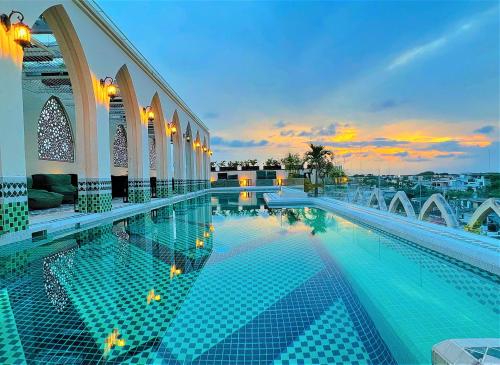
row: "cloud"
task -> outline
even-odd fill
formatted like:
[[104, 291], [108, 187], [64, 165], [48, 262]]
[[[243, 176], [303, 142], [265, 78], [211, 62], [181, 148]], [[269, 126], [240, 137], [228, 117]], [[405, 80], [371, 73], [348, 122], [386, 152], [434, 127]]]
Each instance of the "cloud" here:
[[450, 158], [457, 157], [458, 155], [454, 153], [451, 153], [447, 154], [440, 154], [435, 156], [435, 158]]
[[488, 126], [484, 126], [473, 131], [474, 133], [483, 134], [491, 134], [495, 129], [496, 128], [492, 125], [486, 125]]
[[405, 161], [410, 162], [424, 162], [431, 161], [431, 159], [419, 156], [418, 156], [414, 158], [409, 158], [405, 159]]
[[409, 155], [410, 154], [406, 151], [401, 151], [403, 152], [389, 153], [382, 154], [383, 156], [387, 156], [402, 157], [408, 157]]
[[397, 107], [403, 103], [401, 101], [397, 101], [393, 99], [387, 99], [382, 101], [378, 102], [372, 104], [370, 110], [374, 112], [378, 112]]
[[332, 142], [324, 143], [327, 145], [337, 147], [349, 148], [366, 147], [370, 146], [377, 147], [390, 147], [405, 146], [411, 143], [409, 141], [388, 139], [383, 137], [378, 137], [370, 140], [362, 141], [337, 142]]
[[335, 136], [337, 132], [337, 127], [342, 126], [337, 123], [331, 123], [325, 126], [318, 126], [312, 127], [308, 130], [297, 131], [291, 130], [282, 131], [280, 136], [288, 136], [309, 137], [328, 137]]
[[396, 68], [407, 64], [411, 62], [417, 58], [422, 56], [430, 52], [443, 46], [448, 40], [447, 36], [443, 36], [422, 45], [415, 47], [404, 52], [398, 56], [391, 62], [387, 68], [387, 70], [392, 70]]
[[493, 7], [485, 11], [477, 14], [449, 32], [430, 41], [416, 46], [405, 51], [400, 54], [393, 59], [386, 68], [386, 70], [390, 71], [408, 64], [430, 53], [443, 47], [451, 40], [458, 37], [474, 28], [475, 25], [485, 20], [485, 18], [493, 14], [496, 15], [497, 7]]
[[297, 134], [297, 135], [301, 137], [308, 137], [313, 136], [313, 132], [309, 131], [302, 131]]
[[280, 135], [284, 137], [289, 136], [294, 136], [295, 134], [296, 133], [292, 130], [284, 130], [280, 132]]
[[266, 140], [254, 141], [256, 140], [227, 140], [221, 137], [215, 136], [211, 138], [211, 144], [214, 145], [230, 147], [235, 148], [247, 148], [267, 146], [270, 142]]
[[336, 133], [337, 125], [339, 124], [335, 123], [332, 123], [325, 127], [314, 127], [311, 129], [313, 133], [319, 136], [334, 136]]
[[219, 113], [215, 112], [206, 112], [205, 114], [204, 112], [203, 118], [208, 119], [215, 119], [219, 117]]
[[283, 128], [288, 125], [290, 124], [282, 120], [280, 120], [276, 122], [272, 125], [276, 128]]

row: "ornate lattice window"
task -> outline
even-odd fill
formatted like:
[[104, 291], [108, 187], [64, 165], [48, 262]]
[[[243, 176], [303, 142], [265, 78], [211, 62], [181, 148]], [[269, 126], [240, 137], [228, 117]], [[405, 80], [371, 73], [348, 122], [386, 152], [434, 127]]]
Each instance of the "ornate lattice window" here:
[[157, 159], [156, 150], [155, 139], [151, 138], [148, 138], [149, 143], [149, 161], [150, 169], [156, 169]]
[[74, 162], [74, 142], [69, 118], [63, 106], [57, 97], [51, 96], [42, 109], [38, 122], [38, 155], [40, 160], [47, 160], [67, 162]]
[[113, 147], [113, 162], [115, 167], [128, 167], [127, 139], [127, 136], [125, 128], [122, 124], [118, 124], [116, 130], [114, 138]]

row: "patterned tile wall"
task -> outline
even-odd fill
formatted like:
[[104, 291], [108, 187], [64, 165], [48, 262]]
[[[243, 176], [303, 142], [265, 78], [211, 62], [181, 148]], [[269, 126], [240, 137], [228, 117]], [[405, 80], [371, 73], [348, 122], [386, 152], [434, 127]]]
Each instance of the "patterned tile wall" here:
[[137, 178], [129, 178], [128, 183], [128, 198], [130, 203], [143, 203], [151, 201], [151, 188], [149, 179]]
[[0, 235], [5, 233], [21, 231], [27, 228], [28, 224], [28, 204], [26, 177], [0, 177]]
[[111, 200], [112, 200], [111, 189], [111, 180], [107, 179], [93, 178], [81, 178], [78, 182], [78, 212], [94, 213], [110, 211], [112, 207]]

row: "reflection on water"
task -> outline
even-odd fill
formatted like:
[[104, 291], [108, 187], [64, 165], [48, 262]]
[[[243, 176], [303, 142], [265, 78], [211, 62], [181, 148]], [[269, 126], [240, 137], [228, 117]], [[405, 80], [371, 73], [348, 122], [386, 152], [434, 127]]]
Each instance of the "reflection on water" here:
[[498, 335], [500, 279], [481, 271], [318, 209], [267, 209], [260, 193], [246, 192], [242, 194], [207, 195], [57, 239], [0, 247], [0, 306], [6, 314], [0, 330], [0, 344], [21, 348], [28, 363], [97, 363], [103, 359], [111, 363], [146, 363], [146, 359], [161, 358], [165, 361], [215, 363], [226, 356], [239, 364], [250, 360], [260, 363], [304, 357], [304, 364], [324, 359], [327, 350], [332, 363], [373, 362], [428, 363], [431, 345], [448, 337], [485, 337]]
[[[41, 241], [37, 246], [23, 249], [23, 245], [0, 248], [0, 289], [6, 289], [8, 305], [14, 316], [20, 341], [28, 363], [96, 363], [102, 358], [119, 363], [158, 345], [159, 340], [180, 307], [212, 251], [214, 230], [211, 220], [209, 197], [202, 198], [162, 208], [72, 235], [62, 239]], [[0, 332], [0, 344], [4, 334]]]

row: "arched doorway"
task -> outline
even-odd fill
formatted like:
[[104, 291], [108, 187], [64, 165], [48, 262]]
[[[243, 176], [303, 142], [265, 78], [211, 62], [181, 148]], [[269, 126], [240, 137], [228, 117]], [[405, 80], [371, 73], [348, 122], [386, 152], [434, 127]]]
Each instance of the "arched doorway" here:
[[78, 124], [82, 121], [77, 119], [77, 102], [84, 103], [77, 93], [75, 84], [80, 81], [75, 72], [68, 64], [73, 59], [66, 56], [73, 51], [70, 47], [62, 48], [60, 42], [62, 30], [56, 36], [47, 18], [52, 19], [52, 24], [60, 25], [55, 19], [66, 14], [62, 8], [55, 7], [47, 10], [36, 20], [32, 27], [32, 44], [24, 50], [22, 66], [23, 111], [24, 127], [24, 151], [28, 191], [28, 205], [32, 221], [37, 222], [57, 210], [59, 214], [73, 213], [76, 209], [86, 213], [89, 209], [86, 190], [78, 197], [79, 179], [83, 188], [86, 188], [86, 157], [84, 149], [75, 147], [85, 144], [85, 133]]

